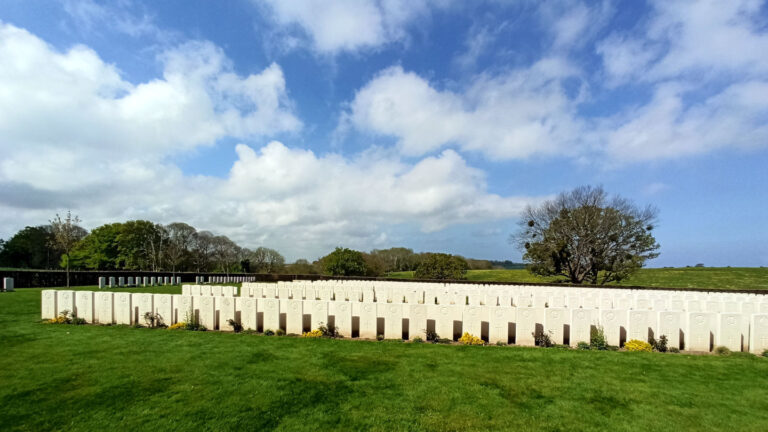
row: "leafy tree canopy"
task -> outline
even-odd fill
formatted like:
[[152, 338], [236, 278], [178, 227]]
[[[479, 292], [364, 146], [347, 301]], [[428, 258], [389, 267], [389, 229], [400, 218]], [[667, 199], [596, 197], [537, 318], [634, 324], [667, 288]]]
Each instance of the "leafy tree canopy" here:
[[345, 248], [337, 247], [334, 251], [324, 257], [320, 260], [322, 264], [325, 274], [336, 276], [364, 276], [366, 273], [366, 266], [364, 257], [361, 252]]
[[466, 274], [469, 266], [466, 260], [459, 256], [441, 253], [430, 253], [423, 257], [413, 276], [418, 279], [430, 279], [457, 280], [466, 279]]

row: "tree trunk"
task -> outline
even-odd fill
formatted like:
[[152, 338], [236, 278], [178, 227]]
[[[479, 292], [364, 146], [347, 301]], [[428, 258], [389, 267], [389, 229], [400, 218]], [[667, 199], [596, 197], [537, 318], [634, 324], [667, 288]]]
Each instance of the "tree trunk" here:
[[67, 288], [70, 288], [70, 271], [69, 254], [67, 252], [67, 257], [66, 276]]

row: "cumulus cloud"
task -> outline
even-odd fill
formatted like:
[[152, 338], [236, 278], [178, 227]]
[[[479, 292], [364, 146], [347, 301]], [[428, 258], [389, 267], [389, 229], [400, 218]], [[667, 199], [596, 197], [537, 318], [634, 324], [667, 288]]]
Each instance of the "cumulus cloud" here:
[[353, 52], [358, 50], [375, 48], [391, 43], [407, 41], [408, 36], [407, 27], [418, 18], [429, 17], [429, 6], [445, 4], [447, 0], [440, 1], [420, 0], [332, 0], [320, 2], [309, 0], [286, 1], [274, 0], [266, 0], [267, 10], [284, 32], [295, 36], [297, 30], [311, 40], [312, 47], [320, 53], [333, 55], [342, 52]]
[[552, 155], [569, 153], [569, 144], [579, 140], [581, 126], [575, 116], [573, 100], [567, 95], [562, 80], [576, 75], [577, 71], [568, 62], [558, 58], [545, 58], [527, 68], [514, 70], [496, 76], [480, 75], [460, 92], [439, 89], [423, 78], [398, 66], [384, 70], [357, 92], [344, 119], [361, 131], [398, 137], [401, 153], [410, 156], [419, 156], [448, 145], [454, 145], [462, 150], [480, 152], [495, 160], [505, 160], [528, 157], [535, 154]]

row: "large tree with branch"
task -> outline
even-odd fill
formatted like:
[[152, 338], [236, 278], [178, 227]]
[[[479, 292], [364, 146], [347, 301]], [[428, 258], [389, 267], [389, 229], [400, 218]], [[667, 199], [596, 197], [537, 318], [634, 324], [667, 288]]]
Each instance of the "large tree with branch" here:
[[562, 193], [553, 200], [549, 200], [536, 207], [527, 206], [520, 221], [520, 229], [510, 237], [524, 252], [523, 258], [529, 263], [528, 268], [532, 273], [543, 276], [563, 276], [573, 283], [603, 284], [624, 279], [643, 266], [646, 260], [657, 257], [659, 246], [652, 234], [657, 218], [657, 210], [651, 206], [641, 208], [626, 199], [617, 196], [609, 197], [602, 187], [582, 186], [571, 191]]

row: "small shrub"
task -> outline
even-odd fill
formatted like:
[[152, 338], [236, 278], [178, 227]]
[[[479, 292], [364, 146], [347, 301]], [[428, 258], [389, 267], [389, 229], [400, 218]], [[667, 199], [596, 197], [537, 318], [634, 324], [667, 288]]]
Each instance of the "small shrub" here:
[[547, 332], [543, 332], [537, 333], [539, 334], [534, 334], [534, 338], [536, 345], [547, 348], [552, 347], [554, 344], [551, 339], [551, 331]]
[[383, 334], [379, 334], [379, 336], [378, 334], [376, 338], [377, 340], [378, 341], [382, 341], [384, 340], [384, 336]]
[[323, 335], [323, 337], [332, 338], [340, 338], [341, 336], [338, 331], [338, 327], [330, 324], [326, 325], [322, 323], [318, 329]]
[[275, 335], [278, 336], [283, 336], [285, 335], [285, 331], [281, 330], [283, 329], [279, 329], [275, 331]]
[[626, 342], [625, 347], [626, 351], [637, 352], [652, 352], [652, 345], [647, 342], [639, 340], [633, 339]]
[[187, 311], [185, 315], [185, 330], [196, 331], [207, 331], [206, 327], [200, 323], [198, 318], [194, 314], [192, 311]]
[[654, 350], [660, 352], [664, 353], [668, 351], [668, 339], [666, 335], [661, 335], [658, 340], [654, 341], [655, 342], [653, 345]]
[[724, 346], [718, 346], [714, 348], [714, 354], [721, 356], [727, 356], [731, 355], [731, 350], [728, 348]]
[[459, 340], [460, 343], [466, 345], [484, 345], [485, 343], [481, 338], [470, 334], [466, 331]]
[[426, 340], [430, 342], [436, 343], [440, 338], [438, 334], [434, 331], [433, 330], [429, 330], [427, 331], [426, 332]]
[[170, 326], [167, 328], [170, 330], [186, 329], [187, 322], [178, 322], [177, 323]]
[[414, 343], [422, 343], [424, 342], [422, 338], [420, 337], [416, 337], [411, 341]]
[[604, 329], [602, 326], [598, 325], [591, 331], [590, 340], [590, 348], [596, 350], [608, 350], [608, 345], [605, 336]]
[[675, 347], [670, 347], [668, 350], [668, 352], [673, 353], [680, 353], [680, 352], [679, 348]]
[[768, 358], [768, 349], [767, 349], [762, 352], [762, 356]]
[[308, 338], [319, 338], [323, 337], [323, 336], [322, 332], [318, 329], [316, 329], [309, 332], [304, 332], [301, 337]]
[[498, 341], [494, 344], [497, 346], [507, 346], [508, 344], [502, 341]]
[[580, 350], [589, 350], [591, 349], [591, 345], [589, 343], [583, 342], [579, 342], [577, 345], [577, 349]]
[[267, 329], [264, 331], [264, 335], [267, 336], [273, 336], [275, 334], [273, 330], [269, 329]]
[[233, 319], [228, 319], [227, 321], [228, 325], [232, 328], [235, 333], [239, 333], [242, 332], [243, 328], [242, 324], [238, 322]]
[[162, 328], [166, 327], [160, 314], [153, 312], [146, 312], [143, 317], [147, 327], [152, 328]]
[[71, 323], [70, 312], [69, 310], [64, 310], [56, 317], [47, 321], [47, 323], [54, 324], [69, 324]]

